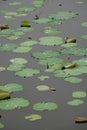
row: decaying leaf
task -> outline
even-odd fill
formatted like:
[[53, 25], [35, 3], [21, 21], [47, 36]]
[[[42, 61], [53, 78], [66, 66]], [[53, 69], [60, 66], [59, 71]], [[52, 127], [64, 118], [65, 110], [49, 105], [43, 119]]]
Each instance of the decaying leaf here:
[[78, 117], [75, 119], [75, 123], [87, 123], [87, 118], [85, 117]]

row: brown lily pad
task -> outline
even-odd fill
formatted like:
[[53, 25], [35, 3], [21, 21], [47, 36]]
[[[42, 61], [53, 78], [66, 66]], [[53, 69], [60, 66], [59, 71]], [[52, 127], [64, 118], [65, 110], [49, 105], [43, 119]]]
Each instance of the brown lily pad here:
[[75, 119], [75, 123], [87, 123], [87, 118], [85, 117], [78, 117]]
[[11, 97], [10, 93], [6, 91], [2, 90], [0, 90], [0, 100], [7, 99]]

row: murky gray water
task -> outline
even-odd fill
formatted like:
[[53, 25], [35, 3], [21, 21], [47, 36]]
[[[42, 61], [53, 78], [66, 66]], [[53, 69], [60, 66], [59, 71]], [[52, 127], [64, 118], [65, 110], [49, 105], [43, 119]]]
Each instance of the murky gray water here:
[[[24, 79], [20, 77], [15, 77], [13, 72], [7, 71], [3, 71], [5, 72], [0, 72], [0, 85], [3, 85], [9, 83], [16, 83], [21, 84], [24, 86], [24, 90], [21, 92], [19, 92], [12, 94], [12, 97], [23, 97], [29, 99], [31, 103], [29, 107], [8, 111], [0, 110], [0, 115], [2, 115], [2, 117], [0, 120], [5, 126], [2, 130], [14, 130], [18, 129], [23, 130], [63, 130], [67, 129], [78, 130], [87, 130], [87, 124], [75, 124], [74, 119], [79, 116], [87, 116], [87, 105], [86, 98], [84, 99], [85, 103], [83, 105], [76, 107], [72, 107], [68, 105], [67, 106], [67, 101], [72, 99], [71, 94], [72, 92], [77, 90], [77, 91], [81, 90], [82, 91], [87, 91], [87, 76], [85, 75], [78, 76], [83, 78], [84, 79], [82, 83], [78, 84], [71, 84], [66, 82], [61, 78], [54, 78], [52, 74], [47, 73], [52, 77], [48, 80], [42, 81], [38, 80], [37, 76], [35, 76], [31, 78], [26, 78]], [[32, 21], [36, 13], [40, 15], [40, 17], [45, 17], [49, 14], [60, 11], [74, 11], [80, 14], [79, 15], [78, 17], [70, 20], [65, 21], [62, 25], [55, 27], [62, 31], [62, 33], [58, 35], [62, 37], [63, 37], [67, 36], [76, 38], [77, 40], [78, 45], [82, 47], [87, 47], [87, 43], [86, 40], [81, 39], [81, 35], [85, 34], [87, 33], [87, 29], [80, 26], [81, 22], [87, 21], [87, 1], [85, 0], [84, 0], [84, 4], [80, 5], [76, 4], [75, 1], [77, 0], [60, 0], [62, 1], [56, 0], [46, 0], [44, 6], [38, 9], [34, 12], [23, 18], [19, 18], [13, 21], [6, 21], [0, 13], [0, 24], [3, 23], [7, 23], [9, 24], [11, 28], [15, 28], [19, 26], [20, 21], [24, 19], [27, 20]], [[52, 49], [52, 47], [34, 46], [32, 51], [28, 53], [24, 54], [16, 54], [9, 52], [0, 52], [0, 65], [3, 66], [7, 67], [9, 64], [9, 59], [16, 57], [22, 57], [26, 58], [29, 62], [26, 66], [28, 67], [32, 67], [40, 68], [43, 72], [43, 67], [39, 66], [31, 57], [30, 54], [35, 51], [48, 49]], [[42, 101], [52, 101], [58, 103], [59, 107], [57, 110], [52, 111], [36, 112], [32, 110], [32, 105], [37, 102], [41, 102]], [[24, 37], [16, 41], [17, 44], [23, 40], [27, 40], [27, 38], [29, 35], [35, 40], [39, 40], [37, 39], [46, 34], [40, 32], [45, 25], [40, 25], [32, 23], [31, 23], [35, 30]], [[52, 91], [46, 92], [39, 92], [35, 89], [36, 85], [44, 84], [49, 86], [51, 87], [55, 87], [57, 91], [55, 92], [50, 92]], [[41, 114], [43, 117], [43, 119], [38, 121], [32, 122], [29, 121], [24, 119], [25, 116], [28, 115], [32, 114], [33, 113]], [[0, 0], [0, 9], [8, 9], [8, 3], [13, 1], [12, 0], [2, 1]], [[31, 7], [32, 1], [33, 0], [18, 0], [23, 3], [23, 6], [30, 7]], [[9, 42], [5, 39], [1, 37], [0, 42], [4, 44]], [[61, 1], [62, 5], [60, 8], [58, 5], [59, 1], [60, 3]], [[15, 11], [12, 7], [9, 10]], [[56, 47], [53, 48], [56, 49]], [[74, 59], [73, 56], [72, 59]]]

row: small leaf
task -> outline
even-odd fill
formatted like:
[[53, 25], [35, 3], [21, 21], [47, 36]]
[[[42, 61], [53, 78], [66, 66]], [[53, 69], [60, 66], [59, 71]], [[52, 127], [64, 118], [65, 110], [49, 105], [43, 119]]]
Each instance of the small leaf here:
[[83, 100], [75, 99], [74, 100], [68, 101], [67, 104], [71, 106], [78, 106], [84, 103], [84, 101]]
[[39, 91], [48, 91], [49, 90], [49, 86], [45, 85], [40, 85], [35, 88]]
[[25, 119], [27, 119], [31, 121], [34, 121], [42, 119], [42, 116], [37, 114], [32, 114], [29, 116], [25, 116]]
[[77, 98], [82, 98], [86, 97], [87, 93], [86, 95], [86, 92], [82, 91], [76, 91], [72, 93], [72, 97]]
[[43, 75], [37, 78], [40, 79], [42, 81], [43, 81], [50, 78], [49, 76], [43, 76]]
[[64, 79], [66, 81], [72, 83], [78, 83], [82, 82], [82, 79], [75, 77], [68, 77]]

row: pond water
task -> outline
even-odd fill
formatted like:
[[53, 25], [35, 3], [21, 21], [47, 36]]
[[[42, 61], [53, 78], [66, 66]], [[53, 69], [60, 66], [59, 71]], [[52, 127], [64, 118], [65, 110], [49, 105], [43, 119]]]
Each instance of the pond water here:
[[[73, 130], [85, 130], [87, 129], [87, 125], [86, 123], [78, 124], [74, 121], [76, 117], [87, 117], [87, 111], [86, 113], [87, 105], [87, 100], [86, 102], [87, 97], [83, 99], [85, 103], [79, 106], [71, 106], [67, 104], [67, 102], [73, 99], [72, 96], [72, 92], [77, 91], [85, 91], [87, 94], [87, 75], [85, 74], [79, 75], [78, 77], [83, 79], [83, 82], [77, 84], [73, 84], [68, 82], [65, 82], [63, 78], [55, 78], [52, 73], [47, 73], [43, 71], [46, 69], [46, 66], [42, 66], [37, 63], [37, 60], [32, 58], [31, 55], [34, 52], [42, 51], [47, 50], [58, 50], [61, 48], [58, 46], [43, 46], [39, 45], [35, 44], [37, 45], [33, 45], [32, 49], [30, 52], [21, 54], [10, 52], [12, 51], [6, 52], [0, 51], [0, 66], [4, 66], [6, 69], [10, 63], [9, 60], [16, 57], [20, 57], [24, 58], [29, 62], [24, 66], [31, 68], [36, 68], [40, 69], [41, 73], [35, 76], [28, 78], [24, 78], [16, 76], [15, 77], [15, 73], [7, 70], [0, 72], [0, 86], [10, 83], [15, 83], [23, 85], [24, 88], [23, 91], [18, 92], [14, 93], [11, 94], [11, 97], [21, 97], [25, 98], [30, 101], [30, 105], [28, 107], [17, 109], [19, 108], [17, 108], [13, 110], [0, 110], [0, 115], [2, 116], [0, 119], [0, 123], [2, 123], [5, 125], [3, 129], [4, 130], [14, 130], [18, 129], [23, 130], [35, 130], [33, 129], [40, 130], [63, 130], [71, 128]], [[21, 17], [17, 17], [16, 16], [14, 20], [7, 20], [4, 18], [5, 14], [1, 13], [0, 14], [0, 24], [8, 24], [11, 30], [12, 29], [16, 29], [20, 27], [20, 23], [22, 20], [26, 20], [30, 21], [31, 25], [34, 29], [35, 30], [31, 32], [16, 40], [11, 41], [3, 37], [0, 37], [0, 43], [4, 44], [9, 43], [13, 43], [18, 44], [22, 42], [30, 40], [27, 38], [30, 37], [34, 40], [38, 40], [41, 37], [46, 36], [48, 35], [42, 32], [42, 31], [44, 27], [52, 26], [52, 27], [57, 29], [62, 32], [58, 34], [55, 35], [63, 38], [68, 37], [77, 39], [77, 43], [79, 47], [87, 47], [87, 40], [81, 38], [82, 35], [87, 34], [87, 28], [81, 26], [81, 23], [86, 22], [87, 22], [87, 1], [85, 0], [52, 0], [45, 0], [43, 6], [39, 7], [34, 11], [29, 13], [28, 12], [26, 16]], [[49, 25], [48, 23], [44, 24], [34, 24], [33, 20], [36, 14], [41, 18], [46, 17], [50, 14], [58, 12], [59, 11], [72, 11], [78, 13], [79, 15], [75, 18], [64, 21], [64, 23], [60, 25]], [[14, 12], [17, 8], [22, 7], [32, 7], [32, 4], [33, 0], [19, 0], [15, 2], [21, 2], [21, 5], [12, 6], [8, 4], [14, 2], [13, 0], [9, 0], [5, 1], [4, 0], [0, 0], [0, 10], [9, 10], [10, 12]], [[58, 109], [51, 111], [36, 111], [32, 109], [32, 105], [39, 102], [54, 102], [58, 104]], [[56, 88], [56, 91], [49, 91], [43, 92], [37, 91], [36, 86], [38, 86], [39, 85], [46, 85], [50, 87]], [[35, 121], [31, 122], [31, 121], [25, 119], [24, 117], [33, 114], [38, 114], [42, 115], [43, 119]], [[50, 76], [50, 78], [43, 81], [41, 81], [37, 78], [41, 75], [45, 75]], [[69, 61], [72, 61], [76, 59], [83, 58], [71, 55]], [[62, 58], [66, 60], [67, 60], [67, 56], [63, 54]], [[59, 3], [63, 4], [61, 5], [63, 6], [59, 6]], [[75, 2], [80, 1], [77, 3]], [[82, 2], [84, 3], [79, 3]]]

